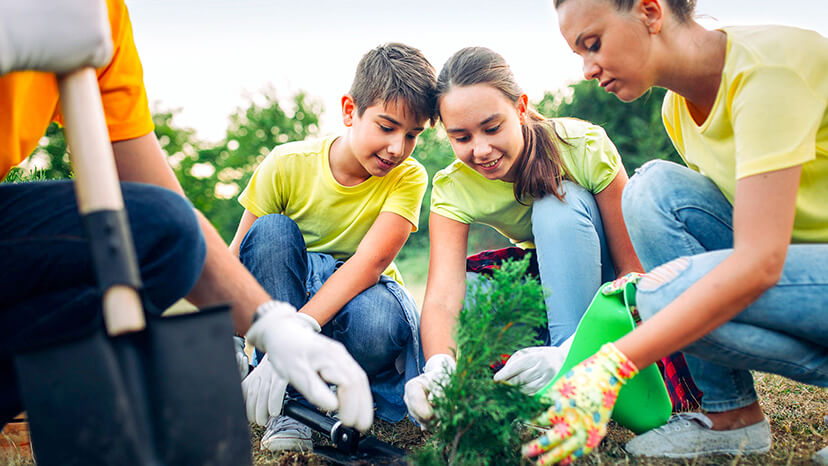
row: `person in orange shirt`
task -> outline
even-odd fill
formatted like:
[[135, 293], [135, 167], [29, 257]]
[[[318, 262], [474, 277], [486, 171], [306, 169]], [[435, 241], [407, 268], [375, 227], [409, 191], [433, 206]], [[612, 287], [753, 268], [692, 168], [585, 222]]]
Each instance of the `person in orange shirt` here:
[[[0, 0], [0, 75], [0, 178], [33, 151], [51, 121], [62, 122], [55, 74], [69, 71], [81, 66], [95, 66], [109, 132], [140, 267], [149, 312], [160, 312], [182, 296], [199, 306], [231, 301], [235, 326], [253, 345], [269, 354], [274, 371], [320, 408], [334, 410], [341, 406], [340, 421], [364, 431], [372, 424], [372, 403], [366, 375], [340, 344], [314, 332], [289, 304], [274, 301], [228, 250], [210, 222], [183, 197], [183, 193], [155, 136], [127, 9], [122, 0], [94, 0], [30, 1]], [[11, 354], [20, 350], [59, 342], [88, 333], [99, 323], [100, 301], [71, 181], [0, 184], [0, 302], [0, 428], [23, 408], [17, 388]], [[327, 382], [338, 384], [336, 394], [328, 388]]]

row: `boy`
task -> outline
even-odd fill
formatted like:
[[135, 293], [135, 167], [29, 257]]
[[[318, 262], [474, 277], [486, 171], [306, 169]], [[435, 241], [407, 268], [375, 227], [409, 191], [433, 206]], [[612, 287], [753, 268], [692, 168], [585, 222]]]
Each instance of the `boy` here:
[[[394, 422], [404, 418], [406, 411], [402, 398], [404, 382], [417, 374], [419, 364], [418, 317], [414, 303], [402, 287], [399, 273], [392, 262], [412, 231], [416, 231], [421, 202], [427, 183], [427, 174], [421, 163], [409, 158], [426, 121], [433, 119], [436, 79], [434, 70], [418, 49], [392, 42], [369, 51], [360, 61], [350, 93], [342, 97], [342, 116], [346, 129], [344, 136], [279, 145], [259, 166], [238, 201], [246, 208], [230, 248], [273, 297], [289, 302], [299, 310], [299, 315], [321, 332], [342, 343], [368, 374], [379, 417]], [[273, 450], [311, 450], [310, 429], [287, 416], [269, 419], [261, 448]], [[284, 384], [269, 374], [269, 364], [250, 373], [252, 382], [245, 384], [245, 396], [262, 400], [271, 416], [280, 411]], [[350, 407], [341, 405], [340, 415]], [[266, 411], [259, 405], [259, 415]]]

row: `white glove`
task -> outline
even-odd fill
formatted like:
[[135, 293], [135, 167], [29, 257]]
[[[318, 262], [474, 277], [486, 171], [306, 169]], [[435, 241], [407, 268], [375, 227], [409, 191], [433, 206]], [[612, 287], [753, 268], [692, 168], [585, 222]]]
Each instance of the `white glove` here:
[[242, 390], [245, 401], [248, 420], [262, 426], [266, 425], [270, 417], [278, 416], [281, 412], [287, 385], [287, 381], [278, 375], [270, 361], [267, 353], [260, 362], [242, 382]]
[[429, 358], [425, 365], [423, 374], [409, 380], [405, 385], [404, 400], [411, 418], [418, 422], [424, 431], [434, 416], [431, 402], [434, 397], [442, 394], [442, 389], [450, 376], [455, 370], [457, 362], [448, 354], [435, 354]]
[[572, 344], [574, 334], [557, 347], [542, 346], [525, 348], [517, 351], [510, 357], [506, 363], [493, 377], [494, 381], [499, 381], [520, 386], [521, 390], [528, 395], [534, 395], [549, 383], [557, 374], [564, 362]]
[[239, 336], [234, 336], [235, 354], [236, 360], [239, 370], [241, 378], [244, 379], [248, 375], [249, 369], [249, 360], [247, 355], [244, 350], [245, 348], [245, 339]]
[[16, 70], [36, 70], [63, 73], [85, 66], [101, 67], [107, 64], [111, 58], [113, 47], [105, 0], [0, 0], [0, 75]]
[[[257, 310], [257, 317], [247, 334], [249, 341], [257, 348], [265, 352], [276, 373], [307, 398], [309, 402], [326, 411], [338, 411], [339, 420], [344, 424], [365, 432], [370, 428], [373, 420], [373, 402], [366, 374], [348, 353], [342, 344], [317, 333], [321, 330], [315, 319], [307, 314], [297, 312], [289, 303], [271, 301], [261, 305]], [[328, 387], [328, 383], [336, 385], [336, 394]]]

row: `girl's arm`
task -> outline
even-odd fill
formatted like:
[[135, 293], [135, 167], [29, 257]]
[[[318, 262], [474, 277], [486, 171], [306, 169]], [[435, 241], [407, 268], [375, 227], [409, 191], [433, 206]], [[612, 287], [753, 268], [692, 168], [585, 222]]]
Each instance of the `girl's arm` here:
[[638, 367], [642, 368], [671, 353], [685, 347], [730, 320], [754, 301], [765, 291], [776, 284], [781, 274], [792, 233], [796, 199], [802, 166], [751, 176], [738, 181], [736, 189], [734, 207], [734, 248], [732, 254], [658, 313], [634, 331], [617, 341], [615, 346]]
[[412, 225], [407, 219], [395, 213], [389, 212], [381, 212], [367, 233], [360, 242], [355, 254], [334, 272], [314, 296], [299, 310], [314, 317], [323, 326], [355, 296], [378, 282], [381, 274], [391, 263], [407, 240], [411, 231]]
[[594, 196], [600, 212], [606, 238], [617, 276], [622, 276], [630, 272], [643, 272], [644, 270], [636, 254], [631, 241], [623, 218], [621, 204], [621, 196], [628, 179], [623, 166], [621, 166], [613, 181], [603, 190]]
[[448, 218], [431, 212], [429, 220], [430, 252], [428, 278], [421, 319], [421, 334], [426, 361], [433, 355], [442, 353], [452, 355], [455, 344], [453, 337], [454, 326], [465, 295], [465, 267], [469, 225]]

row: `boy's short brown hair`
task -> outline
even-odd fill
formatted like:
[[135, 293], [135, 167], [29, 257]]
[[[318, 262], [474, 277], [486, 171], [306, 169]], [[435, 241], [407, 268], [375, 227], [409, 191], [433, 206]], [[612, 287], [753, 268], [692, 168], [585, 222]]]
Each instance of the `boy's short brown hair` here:
[[435, 116], [436, 73], [434, 68], [418, 49], [399, 43], [388, 43], [379, 46], [366, 53], [359, 62], [350, 92], [356, 105], [360, 117], [368, 107], [378, 103], [385, 104], [402, 100], [418, 121], [427, 120], [433, 124]]

